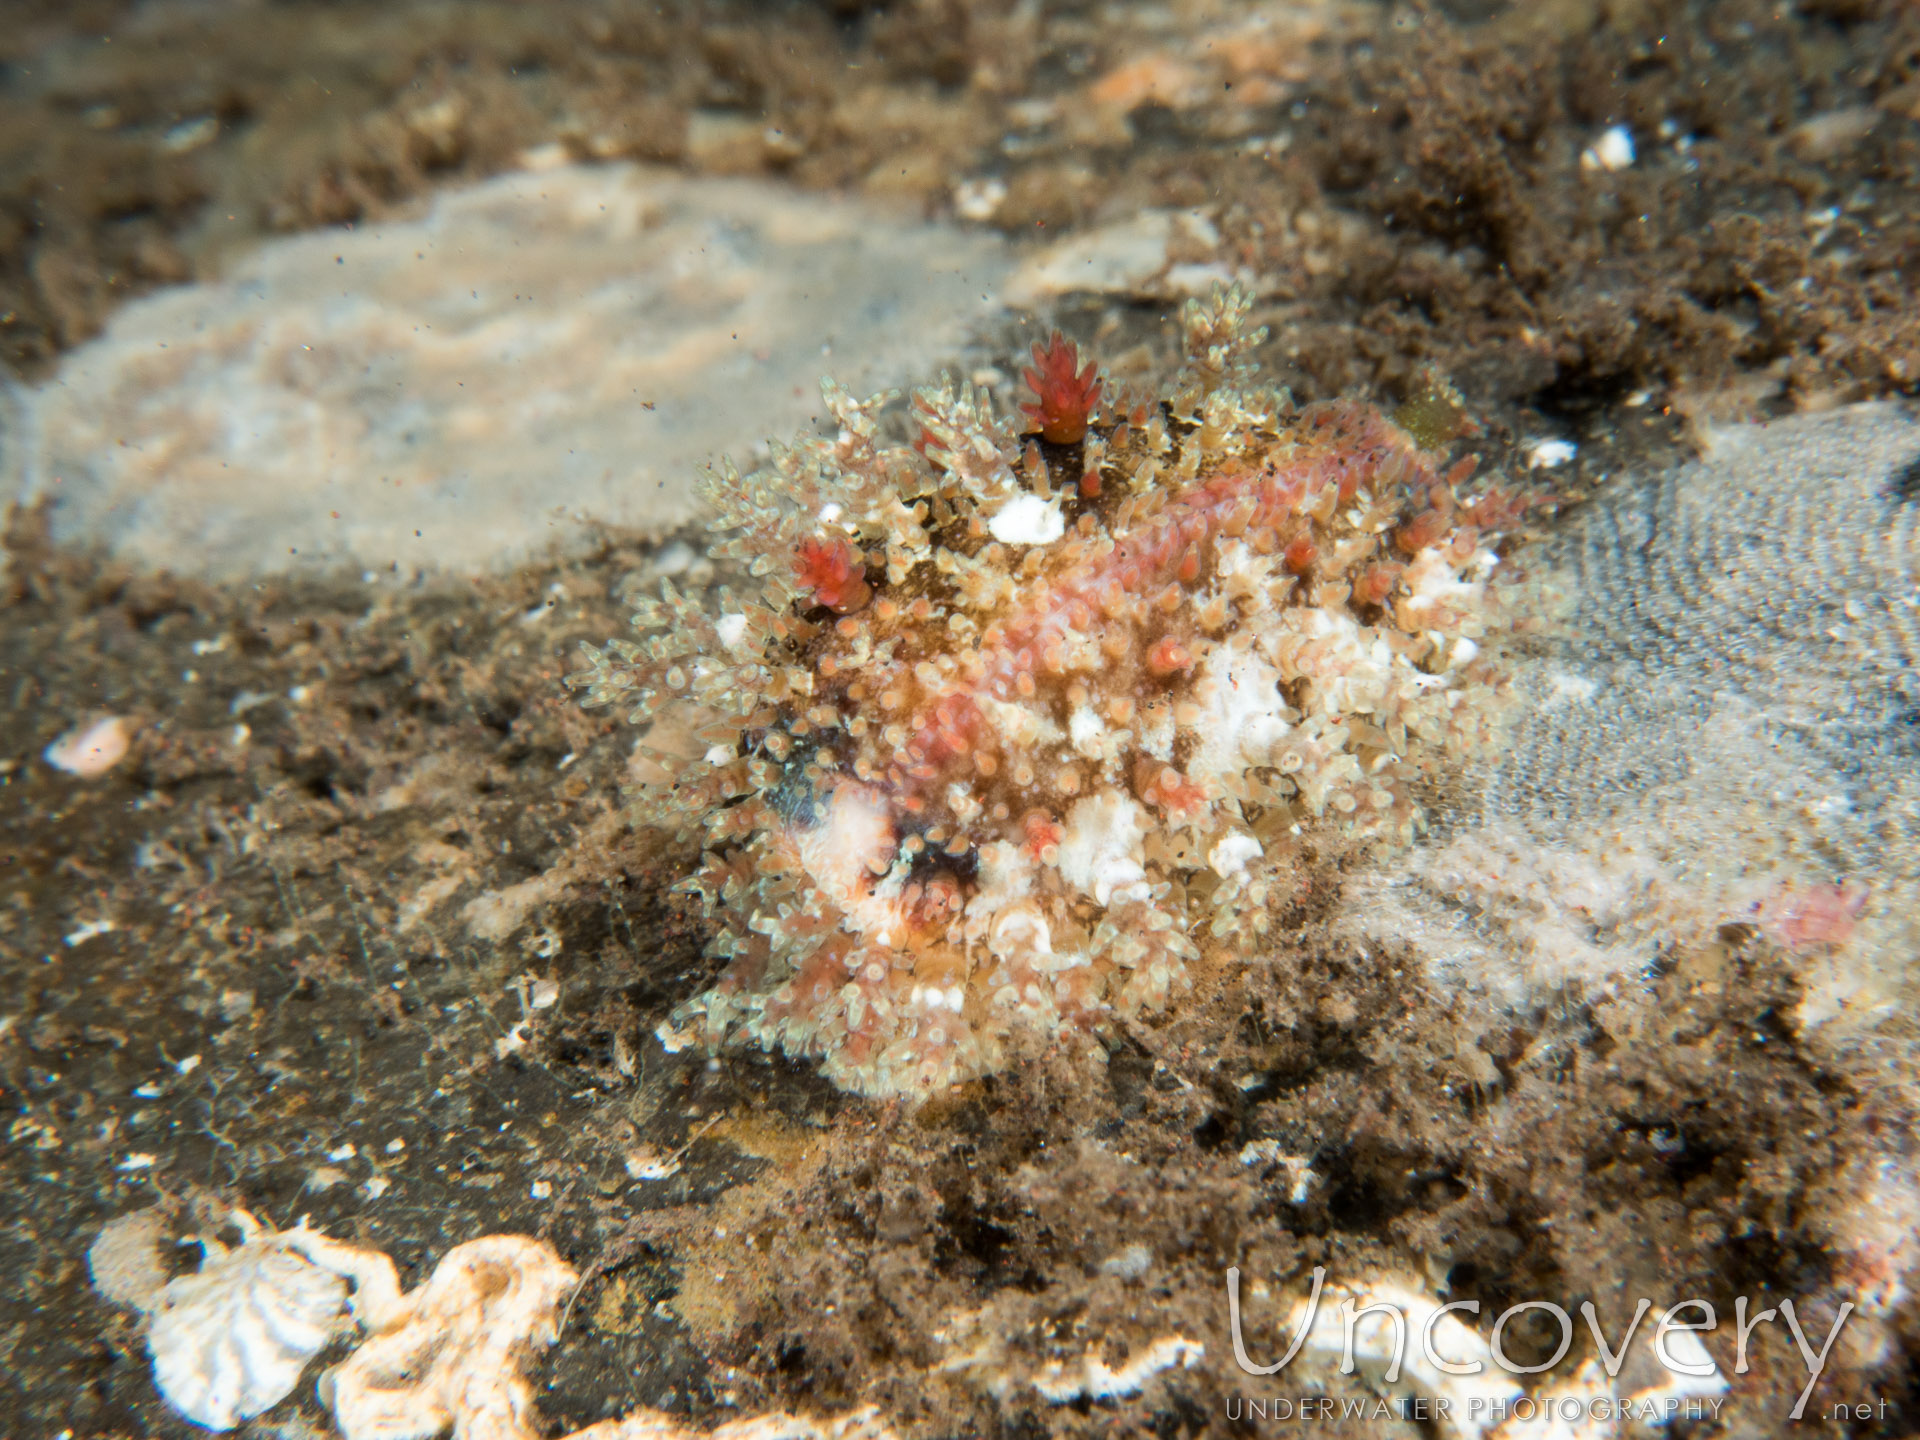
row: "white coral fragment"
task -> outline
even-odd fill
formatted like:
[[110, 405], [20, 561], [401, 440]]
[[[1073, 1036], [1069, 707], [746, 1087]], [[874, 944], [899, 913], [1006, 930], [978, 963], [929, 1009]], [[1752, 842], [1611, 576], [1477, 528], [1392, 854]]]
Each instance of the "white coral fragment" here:
[[1089, 1351], [1077, 1365], [1050, 1363], [1032, 1378], [1032, 1384], [1042, 1397], [1057, 1405], [1084, 1398], [1098, 1400], [1137, 1395], [1152, 1376], [1173, 1367], [1191, 1368], [1205, 1357], [1204, 1344], [1176, 1335], [1159, 1337], [1116, 1369], [1106, 1364], [1096, 1351]]
[[469, 1241], [446, 1254], [426, 1282], [401, 1297], [391, 1280], [391, 1263], [371, 1269], [354, 1296], [354, 1314], [374, 1332], [355, 1353], [323, 1375], [319, 1390], [345, 1440], [426, 1440], [451, 1428], [463, 1440], [532, 1440], [540, 1433], [522, 1363], [531, 1350], [554, 1342], [559, 1308], [579, 1278], [547, 1243], [527, 1237], [501, 1235]]
[[271, 1408], [291, 1391], [306, 1365], [346, 1320], [346, 1286], [339, 1277], [308, 1259], [299, 1249], [306, 1227], [279, 1234], [238, 1210], [233, 1217], [246, 1239], [231, 1251], [212, 1238], [199, 1239], [206, 1258], [198, 1273], [170, 1280], [157, 1297], [148, 1338], [156, 1385], [169, 1404], [189, 1420], [213, 1430], [226, 1430]]
[[[1449, 1426], [1465, 1440], [1479, 1440], [1493, 1416], [1503, 1416], [1523, 1393], [1521, 1387], [1497, 1368], [1489, 1345], [1476, 1331], [1430, 1297], [1418, 1283], [1388, 1276], [1351, 1284], [1329, 1283], [1318, 1297], [1299, 1300], [1283, 1329], [1297, 1335], [1302, 1325], [1312, 1321], [1303, 1343], [1306, 1352], [1339, 1362], [1342, 1373], [1354, 1368], [1366, 1383], [1384, 1392], [1446, 1398]], [[1461, 1369], [1478, 1369], [1475, 1374], [1460, 1374]]]
[[[158, 1247], [169, 1229], [164, 1211], [157, 1207], [108, 1222], [88, 1252], [94, 1287], [108, 1300], [151, 1313], [156, 1380], [167, 1401], [194, 1423], [222, 1431], [268, 1409], [291, 1391], [305, 1365], [352, 1316], [372, 1332], [357, 1351], [322, 1376], [319, 1389], [344, 1440], [431, 1440], [450, 1431], [455, 1440], [536, 1440], [544, 1433], [522, 1370], [531, 1350], [554, 1343], [561, 1306], [579, 1277], [546, 1242], [515, 1235], [486, 1236], [450, 1250], [423, 1284], [403, 1295], [393, 1263], [384, 1253], [331, 1239], [305, 1225], [277, 1233], [240, 1209], [226, 1217], [244, 1238], [237, 1249], [201, 1237], [206, 1259], [199, 1273], [164, 1283]], [[898, 1440], [874, 1406], [818, 1420], [776, 1411], [731, 1421], [710, 1432], [690, 1428], [664, 1412], [642, 1409], [571, 1432], [563, 1440]]]
[[1556, 468], [1569, 462], [1575, 458], [1578, 448], [1575, 443], [1562, 438], [1546, 438], [1535, 442], [1526, 449], [1528, 470]]

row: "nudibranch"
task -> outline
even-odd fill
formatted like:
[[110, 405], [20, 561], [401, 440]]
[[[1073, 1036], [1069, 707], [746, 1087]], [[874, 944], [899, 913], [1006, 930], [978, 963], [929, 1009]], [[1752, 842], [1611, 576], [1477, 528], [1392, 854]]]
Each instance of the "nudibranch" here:
[[1495, 533], [1517, 510], [1499, 492], [1462, 496], [1471, 462], [1447, 469], [1374, 408], [1349, 402], [1295, 409], [1285, 394], [1256, 385], [1245, 297], [1225, 291], [1184, 311], [1185, 362], [1170, 397], [1154, 405], [1109, 397], [1064, 341], [1036, 353], [1032, 436], [971, 386], [944, 382], [911, 395], [912, 444], [886, 440], [880, 413], [892, 395], [859, 401], [826, 382], [836, 433], [776, 449], [767, 468], [747, 478], [724, 466], [705, 480], [718, 564], [752, 580], [704, 605], [669, 585], [633, 618], [644, 639], [611, 642], [568, 680], [592, 704], [627, 703], [657, 778], [643, 787], [639, 819], [703, 844], [698, 870], [681, 884], [710, 915], [721, 978], [675, 1015], [716, 1045], [732, 1036], [818, 1059], [832, 1080], [866, 1096], [916, 1096], [996, 1070], [1029, 1046], [1068, 1042], [1095, 1051], [1103, 1028], [1174, 1002], [1207, 943], [1258, 938], [1305, 834], [1399, 844], [1422, 823], [1418, 796], [1444, 756], [1485, 743], [1501, 680], [1488, 639]]

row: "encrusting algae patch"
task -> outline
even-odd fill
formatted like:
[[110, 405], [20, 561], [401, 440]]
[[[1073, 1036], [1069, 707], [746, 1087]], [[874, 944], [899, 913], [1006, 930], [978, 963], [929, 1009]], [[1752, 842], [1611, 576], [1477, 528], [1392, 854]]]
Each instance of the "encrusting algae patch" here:
[[879, 414], [891, 395], [860, 402], [828, 383], [836, 435], [799, 441], [750, 478], [723, 467], [706, 480], [717, 562], [746, 570], [754, 592], [721, 591], [713, 612], [670, 587], [633, 618], [644, 639], [611, 642], [569, 681], [593, 704], [627, 704], [658, 777], [644, 787], [637, 818], [703, 842], [699, 871], [682, 883], [719, 927], [710, 950], [728, 963], [717, 984], [675, 1015], [717, 1044], [731, 1036], [811, 1057], [842, 1087], [871, 1096], [920, 1096], [1007, 1065], [1022, 1043], [1093, 1042], [1104, 1023], [1166, 1008], [1185, 987], [1205, 940], [1259, 936], [1304, 844], [1403, 844], [1420, 828], [1422, 782], [1490, 738], [1501, 704], [1496, 541], [1526, 507], [1497, 488], [1466, 494], [1473, 461], [1447, 464], [1370, 406], [1344, 402], [1300, 409], [1255, 378], [1245, 296], [1222, 291], [1184, 311], [1185, 362], [1169, 397], [1155, 404], [1114, 397], [1063, 339], [1035, 349], [1029, 434], [970, 387], [942, 383], [911, 395], [914, 443], [886, 443]]

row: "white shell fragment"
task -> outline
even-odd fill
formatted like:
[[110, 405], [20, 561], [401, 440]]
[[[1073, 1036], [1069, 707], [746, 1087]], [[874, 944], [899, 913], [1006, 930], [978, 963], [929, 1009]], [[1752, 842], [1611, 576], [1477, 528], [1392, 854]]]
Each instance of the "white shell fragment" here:
[[115, 1218], [104, 1226], [89, 1249], [87, 1257], [90, 1277], [96, 1291], [111, 1303], [146, 1312], [154, 1309], [167, 1283], [167, 1273], [159, 1252], [168, 1228], [166, 1216], [158, 1206]]
[[1636, 151], [1631, 131], [1626, 126], [1616, 124], [1603, 131], [1579, 158], [1583, 170], [1615, 172], [1632, 167], [1636, 159]]
[[49, 765], [83, 779], [95, 778], [117, 765], [128, 753], [133, 731], [129, 722], [125, 717], [111, 716], [68, 731], [46, 748], [42, 756]]
[[1173, 1367], [1190, 1368], [1204, 1358], [1205, 1346], [1199, 1342], [1175, 1335], [1158, 1337], [1117, 1369], [1104, 1363], [1097, 1350], [1089, 1351], [1078, 1365], [1049, 1364], [1033, 1377], [1032, 1384], [1042, 1397], [1054, 1404], [1065, 1404], [1085, 1397], [1096, 1401], [1136, 1395], [1153, 1375]]
[[1578, 452], [1578, 447], [1574, 442], [1561, 438], [1546, 438], [1533, 443], [1527, 450], [1527, 463], [1529, 470], [1557, 468], [1573, 460]]
[[[167, 1402], [194, 1423], [224, 1431], [270, 1408], [291, 1391], [308, 1360], [352, 1317], [371, 1333], [351, 1356], [322, 1375], [318, 1388], [343, 1440], [427, 1440], [450, 1433], [457, 1440], [537, 1440], [545, 1433], [521, 1369], [532, 1350], [555, 1342], [561, 1305], [578, 1282], [578, 1274], [544, 1241], [509, 1234], [483, 1237], [450, 1250], [424, 1283], [403, 1295], [393, 1263], [384, 1253], [333, 1240], [305, 1225], [277, 1233], [240, 1209], [226, 1215], [244, 1239], [235, 1249], [203, 1236], [204, 1263], [198, 1273], [161, 1284], [160, 1246], [170, 1227], [160, 1207], [109, 1221], [88, 1252], [95, 1287], [110, 1301], [149, 1312], [156, 1381]], [[733, 1420], [710, 1432], [688, 1427], [671, 1414], [644, 1408], [573, 1431], [563, 1440], [898, 1440], [876, 1406], [819, 1419], [773, 1411]], [[1142, 1360], [1159, 1369], [1157, 1349]]]
[[325, 1345], [346, 1317], [346, 1284], [336, 1275], [314, 1264], [297, 1249], [305, 1225], [280, 1235], [238, 1210], [234, 1217], [247, 1239], [230, 1251], [214, 1239], [201, 1238], [205, 1260], [198, 1273], [173, 1279], [160, 1291], [148, 1338], [156, 1384], [166, 1401], [189, 1420], [211, 1429], [223, 1431], [274, 1406], [292, 1390], [306, 1364]]

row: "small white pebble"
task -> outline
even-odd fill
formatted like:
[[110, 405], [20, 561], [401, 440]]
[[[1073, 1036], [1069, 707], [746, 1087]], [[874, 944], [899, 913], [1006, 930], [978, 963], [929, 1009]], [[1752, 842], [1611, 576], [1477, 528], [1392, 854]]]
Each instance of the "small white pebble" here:
[[533, 1181], [529, 1189], [530, 1198], [537, 1200], [545, 1200], [551, 1198], [553, 1191], [551, 1183], [544, 1180]]
[[130, 722], [124, 717], [113, 716], [97, 721], [89, 726], [70, 731], [48, 746], [42, 755], [46, 762], [58, 769], [85, 779], [95, 778], [119, 763], [127, 754], [132, 736]]
[[182, 1075], [187, 1075], [198, 1069], [202, 1062], [202, 1055], [194, 1054], [175, 1063], [175, 1070]]
[[961, 218], [976, 222], [991, 221], [1008, 194], [1006, 183], [995, 177], [976, 177], [962, 182], [954, 188], [953, 199], [955, 211]]
[[383, 1196], [391, 1187], [391, 1183], [385, 1176], [375, 1175], [366, 1182], [362, 1188], [369, 1199], [377, 1199]]
[[403, 1138], [396, 1137], [388, 1142], [385, 1148], [385, 1152], [390, 1155], [396, 1155], [404, 1151], [407, 1145]]
[[70, 948], [75, 947], [89, 939], [112, 932], [117, 928], [112, 919], [101, 919], [83, 923], [74, 930], [63, 936], [63, 943]]
[[1535, 443], [1528, 450], [1528, 469], [1555, 468], [1572, 460], [1577, 455], [1577, 444], [1564, 439], [1546, 439]]
[[1603, 132], [1581, 155], [1580, 162], [1584, 170], [1615, 172], [1629, 168], [1635, 163], [1636, 153], [1631, 131], [1625, 125], [1614, 125]]
[[141, 1152], [131, 1152], [115, 1167], [122, 1172], [134, 1172], [148, 1169], [157, 1163], [157, 1157], [151, 1153]]
[[542, 1010], [554, 1006], [560, 998], [561, 988], [558, 982], [549, 978], [535, 979], [530, 988], [529, 1005], [532, 1010]]
[[327, 1158], [332, 1161], [339, 1162], [355, 1158], [357, 1154], [357, 1147], [351, 1143], [347, 1143], [327, 1152]]

